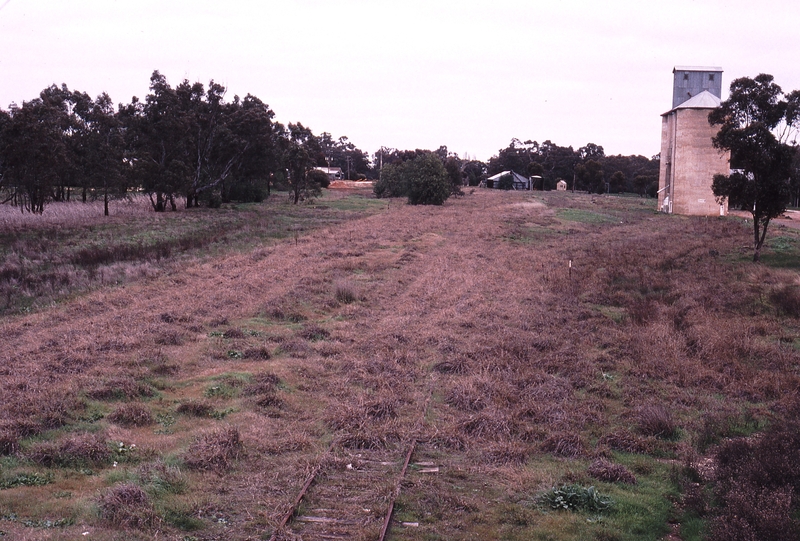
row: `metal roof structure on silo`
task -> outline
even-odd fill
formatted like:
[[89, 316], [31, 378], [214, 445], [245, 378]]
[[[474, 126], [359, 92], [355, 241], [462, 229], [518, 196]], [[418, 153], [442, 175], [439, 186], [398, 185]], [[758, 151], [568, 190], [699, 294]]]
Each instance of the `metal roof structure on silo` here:
[[708, 91], [704, 91], [699, 94], [685, 101], [676, 107], [665, 113], [662, 116], [666, 115], [677, 109], [710, 109], [719, 107], [721, 103], [721, 99]]
[[721, 98], [721, 80], [723, 71], [721, 67], [707, 66], [675, 66], [673, 70], [674, 75], [672, 109], [676, 107], [705, 91], [709, 92], [716, 97]]

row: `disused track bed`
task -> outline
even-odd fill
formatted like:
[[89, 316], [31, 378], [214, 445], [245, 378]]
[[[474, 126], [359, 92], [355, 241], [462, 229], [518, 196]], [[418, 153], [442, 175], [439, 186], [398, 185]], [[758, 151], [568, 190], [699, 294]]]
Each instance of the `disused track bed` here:
[[[428, 378], [427, 397], [409, 437], [400, 441], [357, 448], [342, 444], [344, 440], [334, 440], [310, 473], [291, 506], [285, 513], [270, 539], [276, 541], [295, 539], [340, 539], [385, 541], [391, 529], [395, 503], [400, 494], [404, 478], [410, 470], [427, 413], [431, 403], [435, 377]], [[412, 466], [421, 473], [437, 473], [435, 462], [423, 461]]]
[[377, 449], [350, 449], [334, 446], [321, 458], [312, 480], [296, 500], [297, 505], [291, 510], [291, 517], [283, 527], [275, 531], [270, 539], [277, 541], [292, 539], [381, 539], [386, 532], [387, 521], [405, 471], [406, 463], [413, 451], [413, 443], [390, 445]]

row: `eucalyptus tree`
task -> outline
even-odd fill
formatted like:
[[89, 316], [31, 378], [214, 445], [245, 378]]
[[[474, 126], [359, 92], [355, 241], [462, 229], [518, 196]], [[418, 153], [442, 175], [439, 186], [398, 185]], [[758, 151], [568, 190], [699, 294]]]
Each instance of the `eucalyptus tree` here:
[[797, 175], [797, 170], [794, 166], [797, 151], [795, 138], [800, 117], [800, 92], [795, 91], [786, 96], [769, 74], [761, 74], [752, 79], [747, 77], [736, 79], [731, 83], [729, 98], [709, 114], [709, 124], [721, 126], [712, 143], [717, 149], [731, 151], [733, 172], [729, 175], [714, 175], [712, 189], [719, 202], [728, 199], [730, 204], [749, 211], [753, 218], [754, 252], [753, 261], [758, 262], [770, 221], [784, 213], [790, 200], [792, 177]]
[[0, 140], [0, 161], [3, 167], [2, 186], [5, 201], [19, 206], [21, 210], [42, 214], [46, 205], [68, 181], [70, 171], [73, 166], [67, 135], [71, 130], [70, 106], [66, 97], [70, 94], [65, 84], [60, 88], [54, 85], [41, 92], [38, 98], [25, 102], [20, 106], [12, 106], [4, 116], [3, 136]]

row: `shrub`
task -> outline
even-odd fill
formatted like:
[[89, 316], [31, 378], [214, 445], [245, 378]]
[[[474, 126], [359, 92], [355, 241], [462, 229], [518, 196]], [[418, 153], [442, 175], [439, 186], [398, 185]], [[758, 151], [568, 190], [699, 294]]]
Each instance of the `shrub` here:
[[384, 166], [381, 172], [381, 178], [374, 184], [373, 191], [377, 197], [397, 197], [408, 196], [408, 202], [413, 205], [422, 204], [442, 205], [447, 198], [451, 195], [452, 187], [445, 168], [441, 160], [435, 153], [426, 152], [399, 164], [391, 164]]
[[627, 484], [636, 484], [637, 482], [635, 475], [622, 465], [613, 463], [604, 459], [599, 459], [592, 462], [587, 471], [589, 475], [599, 480], [607, 482], [619, 482]]
[[124, 483], [111, 488], [101, 495], [97, 502], [101, 518], [110, 525], [134, 528], [149, 528], [155, 525], [157, 517], [147, 493], [140, 487], [132, 483]]
[[442, 205], [451, 194], [451, 185], [444, 167], [440, 159], [434, 153], [425, 153], [407, 163], [406, 172], [409, 184], [408, 200], [409, 204], [416, 205], [420, 204], [429, 205]]
[[190, 446], [184, 455], [184, 461], [190, 469], [205, 471], [212, 471], [220, 474], [229, 469], [234, 461], [240, 456], [243, 447], [239, 430], [234, 427], [225, 427], [203, 435], [196, 439]]
[[403, 172], [402, 164], [387, 164], [382, 168], [380, 178], [373, 184], [373, 191], [377, 198], [390, 197], [404, 197], [408, 195], [409, 190], [408, 181]]
[[499, 178], [495, 187], [502, 190], [512, 190], [514, 187], [514, 179], [511, 174], [507, 174], [502, 176]]
[[322, 188], [328, 188], [330, 184], [330, 180], [326, 172], [314, 169], [307, 173], [308, 179], [309, 181], [317, 184]]
[[154, 419], [149, 409], [144, 405], [140, 403], [127, 403], [119, 406], [110, 414], [108, 415], [108, 419], [112, 422], [119, 425], [127, 427], [135, 427], [148, 426], [154, 424]]
[[577, 484], [567, 485], [566, 484], [559, 487], [554, 487], [540, 496], [540, 503], [556, 510], [581, 511], [586, 511], [596, 513], [608, 510], [615, 504], [610, 497], [603, 496], [596, 490], [594, 486], [586, 487]]
[[118, 400], [125, 399], [130, 400], [142, 396], [151, 396], [154, 394], [152, 389], [145, 384], [137, 382], [133, 377], [116, 377], [100, 380], [86, 392], [86, 396], [92, 399], [99, 400]]

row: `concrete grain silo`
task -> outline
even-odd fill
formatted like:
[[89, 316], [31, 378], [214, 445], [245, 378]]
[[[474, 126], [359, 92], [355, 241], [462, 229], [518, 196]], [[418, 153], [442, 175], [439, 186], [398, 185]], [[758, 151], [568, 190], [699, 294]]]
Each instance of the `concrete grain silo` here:
[[708, 123], [708, 115], [711, 110], [720, 106], [722, 69], [715, 67], [679, 67], [674, 67], [673, 108], [662, 116], [661, 154], [658, 199], [658, 207], [662, 212], [690, 215], [727, 215], [727, 202], [721, 205], [716, 202], [711, 188], [714, 174], [730, 174], [730, 156], [728, 152], [721, 152], [713, 147], [712, 140], [719, 128]]

